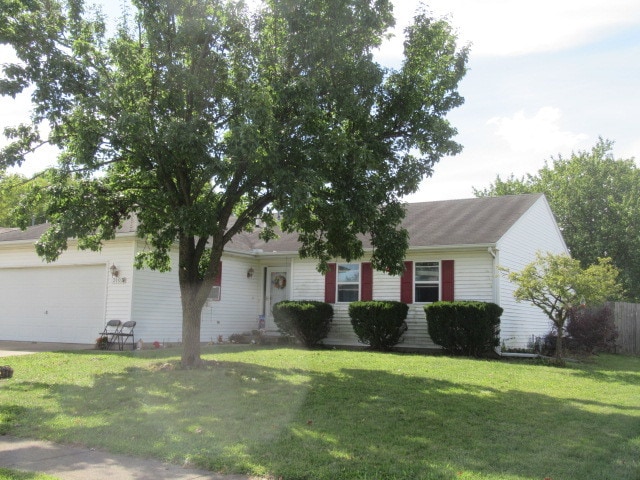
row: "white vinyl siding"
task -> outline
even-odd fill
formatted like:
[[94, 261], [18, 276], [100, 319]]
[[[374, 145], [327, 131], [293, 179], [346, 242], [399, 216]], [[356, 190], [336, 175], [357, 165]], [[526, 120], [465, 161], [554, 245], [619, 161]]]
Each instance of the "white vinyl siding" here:
[[[526, 265], [535, 259], [536, 252], [568, 253], [567, 249], [549, 206], [545, 198], [541, 197], [512, 227], [502, 238], [498, 243], [496, 263], [512, 271], [519, 271]], [[498, 303], [503, 307], [504, 311], [501, 321], [501, 341], [509, 347], [525, 348], [532, 337], [541, 337], [550, 331], [551, 323], [547, 316], [538, 308], [526, 302], [516, 302], [513, 296], [515, 286], [508, 281], [505, 274], [497, 272], [499, 287], [498, 293], [499, 299]]]
[[[249, 257], [223, 255], [222, 261], [221, 294], [220, 301], [208, 301], [202, 309], [201, 320], [201, 342], [216, 343], [220, 335], [226, 342], [231, 334], [240, 333], [258, 328], [258, 311], [260, 295], [260, 287], [263, 278], [258, 263]], [[144, 269], [136, 271], [136, 288], [132, 307], [133, 317], [139, 321], [140, 329], [137, 336], [146, 342], [176, 343], [182, 340], [182, 309], [178, 275], [174, 268], [169, 272], [162, 273]], [[177, 248], [171, 252], [172, 267], [177, 265]], [[246, 273], [253, 267], [253, 275], [249, 278]]]

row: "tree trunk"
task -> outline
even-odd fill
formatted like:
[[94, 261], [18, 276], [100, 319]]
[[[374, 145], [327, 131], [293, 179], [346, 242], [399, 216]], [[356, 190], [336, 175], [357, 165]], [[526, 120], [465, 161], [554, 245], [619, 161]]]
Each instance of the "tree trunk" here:
[[199, 368], [203, 363], [200, 357], [201, 349], [201, 314], [216, 275], [222, 252], [221, 248], [217, 250], [217, 254], [208, 259], [210, 265], [205, 279], [200, 278], [199, 266], [203, 253], [196, 248], [193, 237], [185, 236], [180, 239], [179, 256], [179, 281], [181, 294], [182, 314], [182, 338], [183, 348], [181, 360], [182, 368]]
[[562, 339], [563, 329], [559, 328], [557, 328], [556, 349], [556, 355], [555, 355], [557, 364], [562, 362]]
[[[196, 295], [191, 295], [190, 292], [184, 292], [185, 288], [183, 288], [182, 301], [182, 338], [183, 348], [181, 362], [183, 368], [196, 368], [202, 366], [202, 361], [200, 356], [201, 348], [200, 338], [201, 326], [201, 314], [203, 305], [196, 301]], [[186, 290], [189, 290], [187, 286]]]

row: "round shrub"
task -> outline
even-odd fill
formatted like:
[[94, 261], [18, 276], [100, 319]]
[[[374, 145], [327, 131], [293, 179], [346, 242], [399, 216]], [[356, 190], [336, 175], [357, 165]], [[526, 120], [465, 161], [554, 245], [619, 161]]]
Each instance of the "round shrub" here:
[[274, 321], [281, 332], [294, 336], [307, 347], [312, 347], [318, 344], [322, 339], [326, 338], [330, 330], [333, 313], [333, 307], [327, 303], [316, 301], [281, 301], [274, 305], [273, 310]]
[[354, 331], [360, 342], [369, 345], [372, 349], [384, 351], [389, 350], [400, 342], [404, 333], [408, 328], [405, 320], [408, 312], [408, 305], [397, 301], [362, 301], [349, 303], [349, 314]]
[[433, 342], [439, 345], [449, 353], [456, 355], [474, 356], [479, 357], [491, 353], [499, 344], [499, 331], [500, 319], [503, 309], [496, 304], [488, 302], [468, 301], [456, 301], [454, 302], [435, 302], [424, 307], [428, 325], [428, 333]]

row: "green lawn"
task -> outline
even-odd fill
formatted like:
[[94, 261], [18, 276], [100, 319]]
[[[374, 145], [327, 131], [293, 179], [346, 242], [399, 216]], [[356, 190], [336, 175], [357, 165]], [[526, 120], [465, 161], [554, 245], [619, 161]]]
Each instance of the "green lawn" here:
[[488, 361], [432, 356], [231, 346], [215, 346], [203, 351], [209, 366], [201, 371], [178, 370], [179, 352], [172, 349], [121, 354], [96, 351], [40, 354], [3, 359], [14, 368], [14, 378], [0, 382], [0, 433], [84, 445], [204, 467], [220, 472], [242, 472], [294, 479], [554, 479], [640, 479], [640, 358], [604, 355], [592, 361], [559, 368], [528, 361]]

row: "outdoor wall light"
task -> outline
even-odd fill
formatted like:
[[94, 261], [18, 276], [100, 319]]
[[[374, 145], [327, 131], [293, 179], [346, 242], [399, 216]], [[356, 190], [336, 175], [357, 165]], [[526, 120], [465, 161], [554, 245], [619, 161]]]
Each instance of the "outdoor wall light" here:
[[111, 268], [110, 266], [110, 271], [113, 278], [118, 278], [119, 276], [119, 271], [115, 264], [112, 264]]
[[253, 267], [250, 267], [247, 271], [247, 278], [252, 278], [254, 274], [254, 270]]

